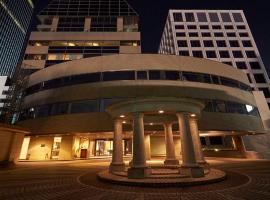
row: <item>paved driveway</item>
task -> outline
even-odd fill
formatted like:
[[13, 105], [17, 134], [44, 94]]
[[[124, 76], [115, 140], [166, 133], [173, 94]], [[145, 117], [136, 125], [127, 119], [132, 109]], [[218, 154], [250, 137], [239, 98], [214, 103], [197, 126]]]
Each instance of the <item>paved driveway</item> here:
[[163, 199], [168, 200], [231, 200], [270, 200], [270, 161], [260, 160], [226, 159], [208, 159], [212, 166], [226, 171], [228, 176], [226, 180], [222, 182], [207, 185], [187, 187], [153, 188], [147, 188], [128, 186], [122, 186], [105, 183], [98, 180], [95, 173], [106, 168], [110, 162], [106, 160], [79, 161], [55, 162], [33, 162], [21, 163], [14, 169], [4, 170], [0, 170], [0, 200], [130, 200], [139, 200], [148, 199], [159, 200]]

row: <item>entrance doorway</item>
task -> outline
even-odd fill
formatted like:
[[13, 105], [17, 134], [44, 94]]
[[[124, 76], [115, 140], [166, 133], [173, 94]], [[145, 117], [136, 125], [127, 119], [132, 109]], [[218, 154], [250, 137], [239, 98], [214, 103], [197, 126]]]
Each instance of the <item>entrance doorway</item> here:
[[86, 159], [87, 157], [87, 149], [81, 149], [80, 156], [80, 158], [82, 158]]
[[95, 150], [96, 148], [95, 156], [108, 156], [112, 155], [113, 145], [113, 141], [111, 140], [96, 140], [96, 146]]

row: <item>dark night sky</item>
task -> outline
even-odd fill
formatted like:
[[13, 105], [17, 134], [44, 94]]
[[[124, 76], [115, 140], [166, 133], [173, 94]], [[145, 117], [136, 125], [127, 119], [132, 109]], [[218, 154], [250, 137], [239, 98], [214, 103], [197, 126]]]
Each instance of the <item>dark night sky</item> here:
[[[270, 14], [270, 4], [269, 0], [127, 0], [133, 8], [137, 11], [140, 16], [140, 27], [142, 38], [142, 49], [144, 53], [156, 53], [158, 49], [159, 43], [162, 33], [167, 15], [169, 9], [239, 9], [244, 10], [245, 14], [254, 37], [264, 62], [264, 63], [270, 73], [270, 28], [269, 24]], [[36, 0], [36, 13], [48, 4], [49, 0]], [[34, 20], [34, 24], [36, 23]]]

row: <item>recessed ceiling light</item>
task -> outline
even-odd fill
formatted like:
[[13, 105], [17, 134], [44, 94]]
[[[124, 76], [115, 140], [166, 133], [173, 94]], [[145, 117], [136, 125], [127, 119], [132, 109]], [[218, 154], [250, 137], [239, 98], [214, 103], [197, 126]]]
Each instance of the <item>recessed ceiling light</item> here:
[[126, 124], [126, 121], [121, 122], [124, 124]]
[[120, 118], [124, 118], [126, 116], [124, 115], [120, 115]]
[[193, 117], [196, 117], [196, 114], [192, 114], [189, 116]]
[[158, 113], [160, 114], [164, 113], [164, 110], [159, 110]]

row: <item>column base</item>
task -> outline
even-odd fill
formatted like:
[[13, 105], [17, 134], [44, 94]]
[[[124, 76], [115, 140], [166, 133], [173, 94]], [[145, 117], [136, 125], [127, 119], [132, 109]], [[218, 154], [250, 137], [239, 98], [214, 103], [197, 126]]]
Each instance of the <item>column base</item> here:
[[167, 159], [164, 161], [164, 165], [179, 165], [179, 160], [173, 159]]
[[142, 179], [150, 176], [151, 174], [151, 168], [147, 167], [132, 167], [128, 169], [128, 178], [133, 179]]
[[198, 166], [199, 167], [181, 167], [179, 170], [180, 174], [187, 175], [193, 178], [197, 178], [204, 177], [204, 170], [203, 168]]
[[197, 162], [200, 167], [205, 167], [209, 165], [210, 164], [205, 161], [199, 161]]
[[116, 172], [120, 172], [125, 170], [125, 164], [123, 163], [111, 163], [109, 167], [109, 172], [111, 173]]

